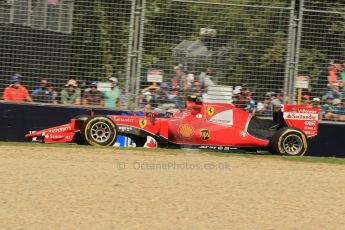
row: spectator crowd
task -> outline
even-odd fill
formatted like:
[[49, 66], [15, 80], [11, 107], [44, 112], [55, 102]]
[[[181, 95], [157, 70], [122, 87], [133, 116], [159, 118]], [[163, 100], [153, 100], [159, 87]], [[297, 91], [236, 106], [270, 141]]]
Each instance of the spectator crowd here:
[[2, 99], [6, 101], [19, 102], [26, 102], [49, 103], [53, 104], [76, 105], [81, 105], [110, 108], [115, 108], [119, 106], [121, 93], [118, 85], [118, 81], [116, 77], [110, 77], [109, 82], [110, 88], [103, 92], [97, 89], [97, 82], [92, 82], [86, 89], [81, 89], [78, 85], [75, 79], [68, 80], [63, 89], [59, 92], [54, 89], [53, 85], [44, 78], [40, 79], [39, 85], [30, 92], [28, 91], [26, 87], [21, 84], [22, 78], [20, 74], [15, 74], [10, 77], [10, 85], [3, 91]]
[[[174, 74], [170, 78], [170, 82], [162, 82], [160, 85], [154, 84], [143, 89], [139, 97], [140, 106], [145, 111], [162, 111], [170, 109], [183, 109], [184, 104], [187, 96], [192, 95], [199, 96], [207, 99], [208, 86], [216, 85], [218, 81], [213, 75], [213, 68], [207, 68], [203, 71], [199, 73], [192, 71], [186, 71], [181, 64], [174, 67]], [[328, 120], [345, 121], [345, 63], [341, 66], [337, 64], [337, 73], [332, 77], [333, 81], [333, 85], [329, 83], [327, 92], [321, 97], [312, 97], [307, 94], [303, 94], [301, 104], [319, 109], [319, 119]], [[283, 104], [289, 98], [284, 98], [284, 91], [280, 90], [267, 92], [263, 95], [256, 95], [255, 100], [251, 88], [246, 85], [234, 87], [232, 98], [232, 103], [237, 107], [247, 111], [254, 115], [271, 116], [273, 112]], [[261, 96], [262, 100], [255, 101]], [[330, 69], [329, 75], [333, 74]]]
[[[30, 92], [21, 84], [22, 78], [18, 73], [10, 77], [10, 85], [4, 90], [2, 99], [6, 101], [50, 103], [56, 104], [98, 106], [98, 107], [113, 108], [119, 107], [121, 103], [121, 92], [118, 86], [118, 81], [116, 77], [109, 78], [110, 89], [102, 91], [98, 90], [98, 82], [92, 82], [85, 88], [81, 89], [75, 79], [68, 80], [63, 89], [59, 92], [55, 90], [52, 84], [45, 79], [41, 79], [38, 86]], [[183, 65], [179, 64], [173, 68], [173, 74], [168, 78], [169, 80], [159, 84], [155, 83], [141, 90], [138, 99], [139, 105], [139, 109], [145, 112], [153, 111], [162, 112], [173, 110], [183, 110], [187, 96], [193, 95], [203, 97], [207, 101], [208, 95], [208, 87], [218, 84], [218, 79], [214, 76], [213, 69], [209, 67], [200, 72], [192, 71], [187, 71]], [[319, 118], [325, 120], [345, 121], [345, 62], [341, 65], [331, 64], [328, 70], [328, 81], [327, 90], [324, 94], [313, 97], [307, 94], [303, 94], [301, 104], [319, 109]], [[267, 92], [263, 95], [252, 95], [254, 94], [249, 86], [243, 85], [234, 87], [232, 98], [232, 103], [237, 107], [247, 111], [255, 115], [269, 116], [287, 100], [284, 96], [284, 91], [280, 90]]]

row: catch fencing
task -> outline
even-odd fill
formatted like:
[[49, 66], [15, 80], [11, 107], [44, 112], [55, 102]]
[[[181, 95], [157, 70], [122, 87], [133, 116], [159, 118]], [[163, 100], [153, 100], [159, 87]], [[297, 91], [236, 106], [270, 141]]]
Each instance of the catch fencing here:
[[[305, 93], [324, 100], [328, 97], [344, 99], [345, 93], [345, 30], [345, 1], [334, 1], [330, 2], [324, 1], [319, 1], [305, 0], [300, 2], [299, 9], [299, 21], [297, 35], [296, 62], [295, 75], [300, 76], [304, 75], [309, 76], [309, 87], [303, 91]], [[336, 74], [337, 79], [332, 79], [332, 74]]]
[[[342, 65], [345, 60], [345, 5], [341, 0], [330, 3], [323, 1], [299, 0], [252, 1], [228, 0], [119, 0], [115, 1], [95, 0], [2, 0], [0, 4], [0, 89], [1, 95], [10, 84], [11, 76], [16, 75], [20, 77], [24, 86], [28, 89], [33, 102], [62, 104], [63, 103], [88, 106], [103, 106], [132, 110], [159, 111], [183, 107], [186, 96], [193, 94], [209, 98], [208, 88], [217, 85], [228, 87], [232, 95], [233, 103], [254, 113], [269, 115], [271, 111], [271, 101], [279, 95], [284, 102], [313, 104], [315, 106], [326, 103], [327, 98], [344, 99], [345, 66]], [[100, 90], [109, 92], [94, 96], [90, 90], [94, 81]], [[118, 81], [112, 85], [109, 81], [112, 77]], [[111, 94], [112, 87], [120, 89]], [[341, 120], [336, 116], [327, 118]], [[73, 94], [81, 100], [75, 100]], [[118, 102], [108, 106], [114, 100]], [[41, 87], [42, 91], [37, 95]]]

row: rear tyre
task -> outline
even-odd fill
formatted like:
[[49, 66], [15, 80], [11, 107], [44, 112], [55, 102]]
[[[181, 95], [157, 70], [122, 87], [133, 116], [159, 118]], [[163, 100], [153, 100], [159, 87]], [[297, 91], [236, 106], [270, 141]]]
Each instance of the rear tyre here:
[[86, 143], [91, 145], [98, 146], [111, 146], [115, 143], [117, 135], [117, 128], [115, 123], [109, 118], [105, 116], [101, 115], [100, 116], [96, 116], [92, 117], [85, 121], [83, 125], [80, 130], [80, 136], [83, 141], [84, 139]]
[[306, 136], [301, 130], [291, 127], [284, 127], [276, 132], [272, 138], [270, 145], [270, 152], [274, 154], [279, 154], [293, 156], [303, 156], [308, 149], [307, 137]]

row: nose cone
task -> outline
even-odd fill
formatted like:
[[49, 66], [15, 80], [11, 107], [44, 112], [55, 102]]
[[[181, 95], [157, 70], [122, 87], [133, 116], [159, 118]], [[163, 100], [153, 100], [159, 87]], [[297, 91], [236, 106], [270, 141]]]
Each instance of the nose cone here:
[[27, 134], [24, 136], [27, 138], [39, 137], [42, 136], [43, 130], [41, 131], [35, 131], [33, 132], [31, 131]]

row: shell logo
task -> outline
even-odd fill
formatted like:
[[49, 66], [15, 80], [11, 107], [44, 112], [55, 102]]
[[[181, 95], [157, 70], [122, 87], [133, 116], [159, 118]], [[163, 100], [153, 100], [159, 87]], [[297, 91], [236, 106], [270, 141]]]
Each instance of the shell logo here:
[[184, 124], [180, 126], [178, 131], [181, 137], [186, 138], [188, 138], [192, 137], [193, 133], [194, 135], [194, 130], [190, 125]]

